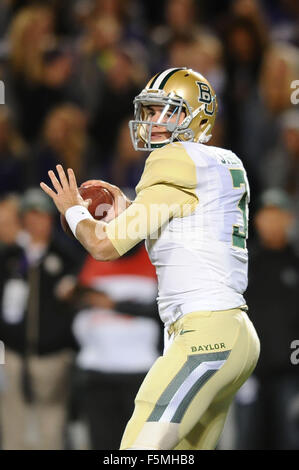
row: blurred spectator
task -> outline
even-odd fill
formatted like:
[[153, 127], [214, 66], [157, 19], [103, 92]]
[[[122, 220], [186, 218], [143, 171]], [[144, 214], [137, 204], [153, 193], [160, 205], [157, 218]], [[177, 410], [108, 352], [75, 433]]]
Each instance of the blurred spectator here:
[[[127, 9], [131, 2], [127, 2], [102, 1], [96, 3], [94, 14], [90, 14], [86, 23], [86, 29], [79, 41], [78, 46], [81, 64], [80, 69], [80, 81], [83, 87], [88, 108], [93, 116], [102, 99], [105, 95], [105, 81], [109, 82], [110, 78], [106, 76], [110, 69], [115, 70], [115, 66], [120, 62], [118, 58], [121, 53], [128, 55], [134, 63], [134, 80], [140, 83], [144, 78], [148, 60], [148, 53], [143, 38], [131, 31], [129, 25], [128, 13]], [[122, 80], [122, 73], [119, 73], [119, 80]]]
[[168, 45], [168, 52], [167, 67], [187, 67], [200, 72], [211, 84], [219, 97], [223, 90], [224, 81], [222, 49], [221, 43], [216, 36], [203, 32], [201, 32], [195, 36], [196, 35], [187, 34], [183, 36], [176, 36]]
[[0, 105], [0, 195], [11, 192], [20, 192], [25, 188], [26, 182], [24, 179], [25, 155], [27, 150], [25, 144], [18, 131], [12, 118], [10, 110], [5, 105]]
[[259, 30], [260, 34], [263, 35], [267, 30], [267, 22], [263, 6], [263, 4], [257, 0], [233, 0], [231, 3], [230, 12], [234, 18], [241, 18], [245, 19], [250, 20], [254, 23]]
[[102, 16], [110, 16], [115, 18], [121, 21], [125, 21], [128, 16], [128, 10], [132, 0], [77, 0], [75, 10], [82, 23], [86, 26], [88, 22], [91, 18], [98, 18]]
[[[74, 23], [76, 18], [72, 14], [73, 4], [75, 0], [63, 0], [63, 2], [56, 0], [2, 0], [0, 8], [0, 26], [4, 24], [3, 32], [7, 31], [5, 27], [8, 24], [11, 17], [15, 16], [18, 12], [26, 7], [39, 6], [48, 6], [52, 9], [55, 22], [55, 31], [59, 34], [71, 34], [76, 31]], [[0, 30], [0, 37], [1, 35], [1, 28]]]
[[261, 355], [253, 376], [238, 392], [235, 411], [236, 423], [237, 449], [287, 449], [292, 450], [299, 449], [299, 382], [298, 367], [291, 362], [291, 344], [294, 339], [298, 339], [299, 323], [298, 309], [299, 297], [299, 259], [288, 242], [288, 233], [294, 222], [293, 203], [283, 190], [270, 189], [263, 193], [261, 199], [261, 207], [254, 218], [259, 237], [259, 243], [255, 248], [251, 246], [251, 261], [249, 265], [249, 285], [246, 295], [251, 319], [254, 323], [261, 341]]
[[160, 332], [156, 301], [157, 287], [155, 271], [149, 260], [144, 244], [140, 244], [118, 260], [99, 263], [88, 256], [79, 277], [81, 289], [81, 309], [75, 318], [73, 327], [80, 349], [77, 359], [78, 370], [81, 374], [80, 385], [77, 392], [80, 397], [77, 401], [81, 407], [81, 416], [87, 423], [90, 436], [90, 445], [93, 450], [117, 450], [126, 424], [133, 411], [135, 395], [145, 375], [158, 356], [160, 345]]
[[115, 154], [111, 156], [108, 166], [105, 172], [105, 179], [122, 188], [129, 188], [135, 191], [135, 187], [139, 181], [144, 168], [145, 159], [147, 155], [142, 152], [135, 151], [132, 144], [128, 122], [131, 117], [127, 116], [124, 120], [121, 125], [117, 136]]
[[40, 83], [36, 91], [36, 96], [39, 100], [39, 106], [38, 110], [41, 121], [45, 116], [53, 107], [66, 101], [82, 106], [84, 105], [84, 100], [83, 91], [81, 87], [80, 81], [78, 81], [78, 62], [70, 47], [54, 40], [45, 46], [42, 52], [42, 66]]
[[164, 10], [165, 21], [164, 23], [154, 28], [151, 35], [152, 39], [158, 47], [166, 47], [174, 38], [186, 35], [191, 33], [194, 37], [201, 32], [201, 28], [199, 25], [199, 10], [197, 2], [193, 0], [166, 0]]
[[295, 47], [288, 44], [272, 44], [267, 49], [261, 65], [261, 71], [259, 76], [258, 87], [254, 87], [250, 95], [246, 101], [246, 106], [239, 109], [243, 111], [238, 114], [239, 125], [239, 156], [243, 159], [251, 177], [253, 202], [255, 203], [255, 197], [264, 186], [263, 168], [266, 156], [270, 150], [279, 143], [281, 136], [281, 117], [284, 112], [293, 106], [291, 102], [291, 97], [292, 89], [290, 88], [292, 81], [296, 79], [299, 70], [298, 51]]
[[44, 51], [43, 56], [43, 82], [49, 89], [53, 88], [54, 89], [63, 87], [65, 83], [69, 80], [71, 74], [72, 64], [72, 59], [67, 50], [65, 50], [61, 47], [52, 45], [54, 47], [49, 47]]
[[143, 9], [142, 1], [134, 0], [75, 0], [74, 15], [77, 21], [81, 26], [81, 28], [87, 28], [90, 21], [94, 19], [107, 18], [113, 18], [125, 26], [124, 35], [126, 39], [131, 38], [135, 38], [140, 40], [145, 33], [144, 28], [145, 17], [142, 15]]
[[299, 62], [298, 57], [299, 49], [287, 43], [272, 43], [270, 48], [268, 48], [262, 66], [260, 80], [259, 84], [264, 106], [273, 114], [278, 114], [293, 106], [290, 99], [291, 91], [291, 84], [293, 80], [297, 79], [299, 68]]
[[257, 83], [264, 55], [267, 45], [267, 33], [265, 29], [261, 30], [255, 20], [250, 17], [243, 16], [231, 17], [226, 26], [224, 37], [224, 61], [226, 81], [223, 103], [225, 107], [227, 116], [227, 145], [232, 146], [236, 153], [242, 151], [242, 143], [239, 142], [241, 121], [240, 118], [246, 109], [249, 100], [253, 93], [257, 93]]
[[49, 111], [55, 106], [66, 101], [70, 101], [80, 105], [84, 105], [84, 98], [80, 83], [77, 79], [77, 64], [70, 48], [56, 38], [54, 34], [54, 12], [50, 7], [40, 6], [33, 6], [22, 9], [13, 20], [10, 29], [10, 48], [9, 73], [4, 77], [7, 84], [10, 98], [18, 113], [20, 128], [25, 138], [32, 143], [39, 133], [41, 124]]
[[266, 187], [271, 188], [276, 187], [285, 190], [293, 201], [296, 220], [289, 238], [299, 254], [299, 112], [295, 107], [283, 113], [281, 117], [281, 138], [277, 144], [271, 148], [265, 159], [265, 163], [263, 167], [263, 173], [262, 177]]
[[51, 237], [53, 222], [53, 204], [40, 189], [31, 189], [26, 192], [21, 201], [21, 219], [24, 232], [22, 238], [18, 237], [1, 252], [1, 262], [0, 295], [1, 301], [0, 320], [1, 338], [5, 344], [5, 367], [4, 371], [5, 385], [1, 395], [1, 432], [3, 449], [21, 450], [26, 449], [62, 449], [64, 445], [64, 435], [68, 405], [70, 364], [73, 356], [72, 349], [75, 344], [71, 331], [72, 310], [67, 301], [73, 286], [72, 276], [75, 269], [75, 262]]
[[263, 170], [265, 186], [270, 187], [278, 187], [285, 190], [293, 199], [295, 204], [299, 204], [299, 109], [293, 108], [283, 113], [281, 117], [281, 138], [279, 144], [271, 149], [265, 159], [264, 172]]
[[244, 118], [247, 114], [247, 108], [250, 104], [253, 96], [258, 95], [258, 81], [265, 52], [269, 43], [268, 25], [266, 21], [261, 3], [256, 0], [232, 0], [226, 14], [221, 17], [218, 25], [220, 34], [223, 39], [224, 74], [225, 80], [223, 94], [221, 98], [224, 115], [224, 141], [223, 146], [232, 149], [244, 162], [251, 188], [251, 213], [255, 212], [256, 195], [260, 193], [259, 182], [254, 164], [246, 153], [247, 148], [248, 134]]
[[106, 65], [105, 76], [102, 91], [102, 98], [98, 104], [91, 127], [91, 133], [97, 144], [102, 157], [102, 161], [106, 164], [108, 160], [108, 156], [115, 151], [115, 134], [118, 132], [122, 122], [131, 109], [133, 113], [133, 100], [140, 91], [141, 86], [141, 82], [144, 78], [142, 68], [140, 69], [135, 52], [123, 47], [111, 51], [110, 60]]
[[18, 197], [14, 194], [8, 194], [0, 199], [0, 251], [5, 250], [9, 246], [14, 245], [17, 241], [21, 233], [21, 221], [19, 215], [19, 208], [20, 202]]
[[130, 4], [130, 0], [94, 0], [94, 7], [92, 12], [95, 16], [106, 15], [110, 15], [122, 20], [126, 17], [128, 10], [128, 5]]
[[34, 5], [22, 9], [14, 16], [10, 25], [9, 35], [10, 43], [10, 62], [13, 74], [25, 80], [39, 80], [41, 68], [40, 53], [41, 49], [52, 36], [54, 29], [54, 18], [52, 9], [48, 6], [42, 5]]
[[[193, 0], [166, 0], [164, 7], [164, 19], [163, 23], [156, 26], [151, 30], [150, 37], [154, 46], [152, 51], [151, 68], [154, 74], [162, 68], [167, 68], [170, 61], [178, 61], [176, 57], [168, 58], [171, 53], [171, 49], [175, 49], [176, 44], [179, 48], [179, 61], [181, 62], [182, 56], [180, 55], [180, 43], [187, 46], [186, 41], [196, 41], [197, 36], [204, 31], [203, 26], [199, 24], [199, 14], [198, 3]], [[190, 59], [196, 60], [195, 56], [185, 46], [185, 52], [187, 55], [185, 65]]]
[[79, 184], [97, 172], [100, 165], [100, 160], [90, 139], [87, 132], [87, 116], [85, 112], [75, 105], [69, 103], [65, 103], [50, 111], [46, 118], [43, 128], [42, 138], [31, 154], [29, 163], [28, 180], [31, 185], [39, 185], [40, 181], [48, 182], [48, 171], [55, 168], [58, 163], [62, 164], [66, 168], [72, 168], [75, 172]]
[[29, 142], [34, 139], [38, 130], [42, 117], [40, 114], [40, 104], [38, 98], [38, 89], [42, 80], [43, 68], [43, 49], [53, 36], [54, 26], [54, 20], [53, 11], [47, 6], [36, 5], [22, 8], [12, 20], [9, 30], [10, 49], [9, 60], [9, 66], [4, 77], [5, 84], [11, 98], [10, 104], [13, 105], [19, 121], [19, 127], [24, 138]]
[[79, 51], [81, 66], [81, 75], [80, 80], [84, 90], [85, 98], [85, 102], [92, 117], [93, 117], [99, 103], [103, 97], [103, 89], [105, 78], [106, 69], [110, 66], [113, 60], [114, 52], [117, 48], [122, 36], [122, 25], [117, 18], [110, 16], [93, 17], [88, 23], [86, 30], [79, 43]]

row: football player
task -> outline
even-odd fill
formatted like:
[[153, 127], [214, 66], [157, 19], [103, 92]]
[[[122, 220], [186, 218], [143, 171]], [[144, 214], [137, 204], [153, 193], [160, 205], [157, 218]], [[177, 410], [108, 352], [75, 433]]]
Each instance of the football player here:
[[247, 271], [248, 255], [246, 247], [248, 216], [249, 188], [245, 170], [240, 159], [231, 151], [206, 145], [211, 136], [217, 110], [217, 101], [215, 93], [209, 82], [200, 74], [188, 68], [172, 68], [155, 75], [135, 99], [135, 119], [129, 123], [134, 149], [150, 152], [141, 178], [136, 188], [136, 200], [128, 201], [119, 188], [99, 180], [91, 180], [85, 184], [98, 184], [108, 188], [119, 202], [115, 209], [115, 218], [109, 222], [95, 221], [88, 212], [87, 203], [79, 195], [74, 172], [69, 168], [66, 174], [61, 166], [57, 166], [58, 178], [53, 171], [48, 172], [54, 189], [41, 182], [41, 187], [53, 200], [60, 212], [65, 215], [73, 233], [90, 254], [98, 260], [113, 260], [122, 255], [142, 239], [146, 239], [146, 245], [151, 261], [155, 265], [159, 284], [158, 304], [161, 318], [165, 325], [165, 352], [153, 365], [136, 396], [135, 409], [123, 435], [121, 449], [173, 449], [186, 450], [215, 448], [223, 427], [228, 410], [235, 394], [255, 368], [259, 354], [259, 341], [254, 328], [247, 314], [247, 307], [243, 295], [247, 285]]

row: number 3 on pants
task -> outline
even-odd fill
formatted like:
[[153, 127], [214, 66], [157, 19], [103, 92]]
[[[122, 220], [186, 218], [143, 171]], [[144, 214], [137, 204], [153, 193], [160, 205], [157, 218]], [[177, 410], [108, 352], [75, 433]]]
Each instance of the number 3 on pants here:
[[248, 212], [247, 214], [248, 190], [247, 179], [246, 179], [244, 171], [240, 169], [229, 169], [231, 174], [234, 188], [239, 188], [244, 187], [244, 192], [238, 202], [238, 208], [241, 212], [243, 217], [243, 224], [242, 228], [239, 224], [233, 224], [232, 241], [233, 246], [237, 248], [246, 249], [246, 241], [248, 230]]

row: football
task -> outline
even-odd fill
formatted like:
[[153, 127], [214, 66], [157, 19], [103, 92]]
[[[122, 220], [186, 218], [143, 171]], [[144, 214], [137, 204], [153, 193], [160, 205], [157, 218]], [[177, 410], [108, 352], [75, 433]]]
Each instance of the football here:
[[[88, 207], [90, 214], [97, 220], [101, 220], [106, 216], [108, 211], [113, 204], [115, 200], [109, 190], [100, 186], [96, 185], [91, 185], [84, 187], [80, 186], [78, 189], [80, 194], [84, 200], [90, 199], [91, 201]], [[62, 213], [60, 219], [61, 225], [65, 233], [72, 237], [75, 237], [70, 229], [65, 217]]]

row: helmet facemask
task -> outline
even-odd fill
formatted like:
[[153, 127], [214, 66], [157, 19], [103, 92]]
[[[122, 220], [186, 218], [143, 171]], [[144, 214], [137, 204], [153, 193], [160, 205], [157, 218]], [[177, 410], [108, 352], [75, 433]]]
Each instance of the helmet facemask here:
[[[135, 150], [151, 151], [179, 139], [179, 135], [191, 131], [187, 128], [192, 119], [192, 113], [190, 107], [183, 98], [178, 96], [173, 93], [166, 95], [163, 90], [152, 90], [149, 92], [145, 89], [141, 94], [136, 97], [134, 101], [134, 115], [135, 119], [129, 122], [131, 137]], [[152, 133], [153, 127], [157, 128], [161, 127], [161, 132], [166, 130], [171, 136], [162, 141], [157, 141], [153, 140]], [[151, 106], [161, 106], [161, 111], [158, 121], [153, 121], [148, 117]], [[182, 112], [185, 117], [181, 123]], [[174, 115], [177, 118], [173, 120]], [[192, 140], [191, 134], [189, 139]]]
[[[195, 136], [194, 131], [189, 126], [193, 121], [203, 130], [196, 140], [198, 142], [206, 143], [212, 137], [208, 133], [211, 127], [209, 122], [202, 124], [205, 120], [204, 109], [206, 105], [203, 104], [192, 110], [187, 101], [183, 98], [172, 93], [166, 94], [164, 90], [143, 90], [143, 92], [136, 97], [134, 101], [134, 115], [135, 119], [130, 121], [129, 124], [132, 142], [135, 150], [150, 151], [163, 146], [174, 141], [195, 141]], [[170, 136], [162, 141], [152, 141], [152, 129], [160, 126], [164, 133], [166, 129]], [[159, 119], [155, 122], [149, 119], [147, 109], [151, 106], [161, 106], [161, 113]], [[175, 114], [177, 120], [169, 122]], [[181, 115], [183, 111], [185, 116], [181, 123]], [[164, 118], [168, 115], [168, 119]]]

